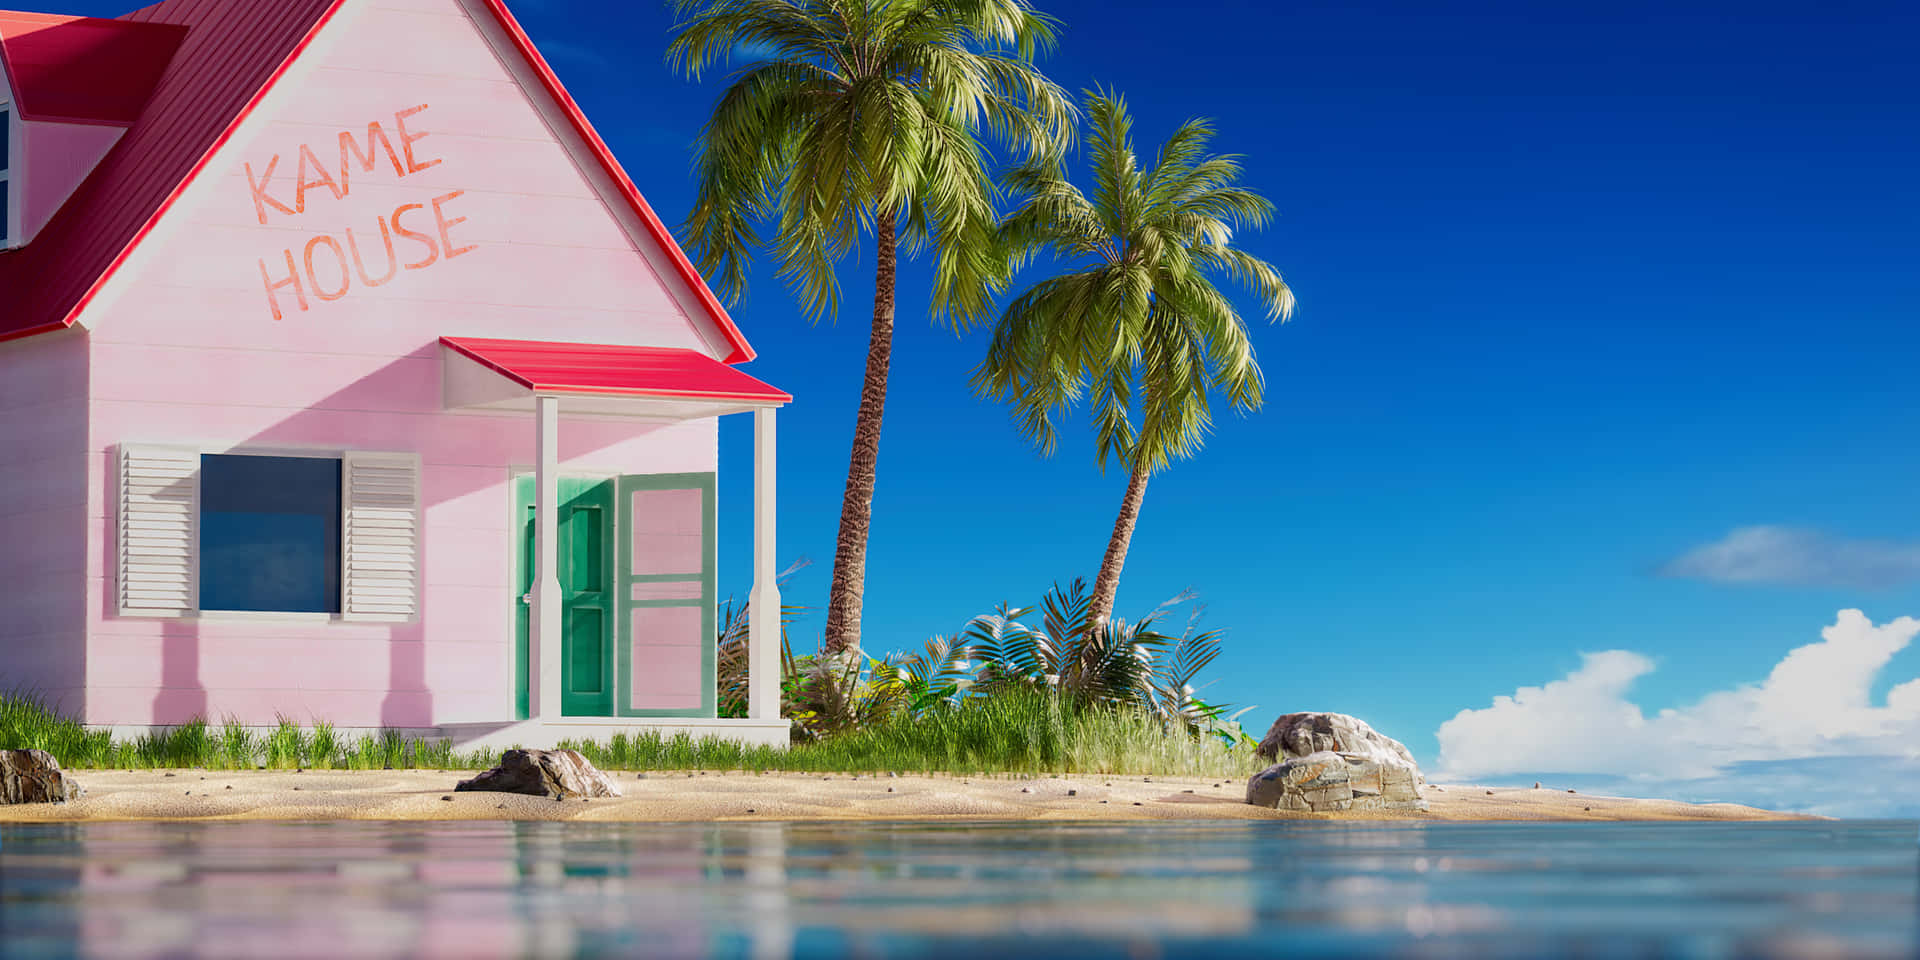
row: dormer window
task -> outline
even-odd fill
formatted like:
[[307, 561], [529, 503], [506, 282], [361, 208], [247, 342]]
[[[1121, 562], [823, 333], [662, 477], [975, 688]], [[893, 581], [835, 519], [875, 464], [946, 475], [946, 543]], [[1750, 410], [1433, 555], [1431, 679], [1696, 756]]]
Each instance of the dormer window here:
[[13, 246], [13, 238], [21, 233], [13, 221], [17, 215], [18, 204], [13, 201], [13, 177], [11, 171], [14, 155], [15, 126], [11, 100], [0, 87], [0, 251]]
[[0, 251], [29, 246], [139, 118], [158, 81], [185, 36], [184, 26], [0, 10]]

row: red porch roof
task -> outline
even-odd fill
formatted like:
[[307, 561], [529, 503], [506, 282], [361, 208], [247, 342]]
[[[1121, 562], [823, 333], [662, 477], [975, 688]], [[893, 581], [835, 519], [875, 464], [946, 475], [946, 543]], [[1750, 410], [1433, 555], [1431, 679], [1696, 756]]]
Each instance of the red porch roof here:
[[739, 370], [691, 349], [490, 339], [443, 337], [440, 343], [515, 382], [536, 392], [661, 398], [735, 400], [765, 403], [790, 403], [792, 396]]
[[[139, 33], [143, 46], [164, 31], [179, 47], [156, 71], [157, 80], [125, 134], [31, 244], [0, 255], [0, 341], [68, 328], [112, 275], [322, 29], [345, 0], [165, 0], [112, 21]], [[654, 240], [666, 251], [674, 271], [689, 285], [699, 306], [727, 341], [726, 363], [751, 361], [754, 351], [655, 212], [648, 204], [501, 0], [482, 3], [526, 60]], [[136, 35], [104, 27], [121, 43]], [[142, 46], [149, 58], [158, 48]]]

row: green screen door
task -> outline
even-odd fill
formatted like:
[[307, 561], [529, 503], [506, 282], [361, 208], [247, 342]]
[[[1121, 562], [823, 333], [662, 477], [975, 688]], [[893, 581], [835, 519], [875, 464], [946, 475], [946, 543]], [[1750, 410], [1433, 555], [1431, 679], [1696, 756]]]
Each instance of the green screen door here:
[[[558, 571], [562, 596], [561, 711], [562, 716], [613, 716], [615, 711], [614, 602], [611, 592], [614, 542], [612, 532], [615, 483], [609, 479], [562, 477], [559, 482], [558, 541]], [[534, 562], [533, 477], [516, 478], [516, 515], [519, 519], [520, 558], [516, 565], [519, 596], [524, 599], [532, 588]], [[529, 716], [530, 604], [518, 598], [516, 617], [516, 715], [523, 719]]]

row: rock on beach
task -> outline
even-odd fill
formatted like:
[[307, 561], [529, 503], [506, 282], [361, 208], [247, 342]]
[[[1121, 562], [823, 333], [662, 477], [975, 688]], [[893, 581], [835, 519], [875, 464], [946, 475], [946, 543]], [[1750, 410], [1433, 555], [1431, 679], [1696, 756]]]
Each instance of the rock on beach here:
[[42, 749], [0, 750], [0, 804], [63, 803], [81, 798], [85, 791], [70, 777], [63, 773], [54, 757]]
[[497, 766], [455, 786], [455, 791], [503, 792], [548, 797], [561, 800], [577, 798], [617, 798], [623, 795], [610, 777], [596, 768], [578, 752], [571, 750], [517, 750], [507, 750]]
[[1257, 757], [1277, 762], [1249, 778], [1246, 797], [1248, 804], [1308, 812], [1336, 812], [1354, 810], [1389, 810], [1426, 811], [1430, 808], [1421, 791], [1424, 779], [1406, 746], [1379, 733], [1358, 718], [1338, 713], [1291, 713], [1278, 718], [1256, 750]]

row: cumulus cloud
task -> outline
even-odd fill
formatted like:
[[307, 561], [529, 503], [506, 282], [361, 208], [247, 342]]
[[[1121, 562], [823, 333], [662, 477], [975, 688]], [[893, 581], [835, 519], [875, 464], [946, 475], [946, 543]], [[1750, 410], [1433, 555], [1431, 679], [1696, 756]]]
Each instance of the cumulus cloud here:
[[[1693, 704], [1648, 715], [1628, 697], [1633, 682], [1657, 669], [1648, 657], [1624, 649], [1585, 654], [1581, 666], [1562, 679], [1495, 697], [1489, 707], [1463, 710], [1440, 726], [1437, 779], [1463, 779], [1551, 773], [1683, 786], [1695, 795], [1720, 788], [1753, 795], [1753, 778], [1788, 768], [1845, 757], [1878, 758], [1920, 783], [1920, 677], [1894, 685], [1881, 705], [1872, 703], [1871, 690], [1885, 666], [1920, 633], [1920, 620], [1904, 617], [1876, 626], [1860, 610], [1843, 610], [1816, 642], [1794, 649], [1775, 665], [1764, 681], [1713, 692]], [[1872, 780], [1870, 770], [1858, 769], [1855, 780]]]
[[1776, 526], [1749, 526], [1735, 529], [1719, 541], [1699, 546], [1668, 562], [1660, 571], [1667, 576], [1730, 583], [1763, 583], [1834, 587], [1881, 588], [1920, 581], [1920, 544], [1837, 538], [1813, 530]]

